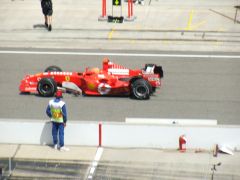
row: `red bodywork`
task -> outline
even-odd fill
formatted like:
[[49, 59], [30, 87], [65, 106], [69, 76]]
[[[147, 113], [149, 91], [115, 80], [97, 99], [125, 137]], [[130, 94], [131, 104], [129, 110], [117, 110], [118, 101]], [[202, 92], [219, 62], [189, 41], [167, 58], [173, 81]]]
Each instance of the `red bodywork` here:
[[156, 73], [148, 72], [145, 70], [140, 69], [134, 70], [126, 68], [120, 65], [115, 64], [111, 62], [105, 58], [103, 61], [103, 65], [102, 69], [95, 68], [93, 69], [86, 69], [85, 72], [44, 72], [33, 75], [26, 75], [24, 79], [21, 82], [19, 88], [20, 92], [25, 93], [29, 92], [30, 93], [38, 93], [37, 89], [38, 83], [42, 78], [53, 78], [56, 83], [58, 87], [62, 87], [62, 82], [71, 82], [77, 85], [81, 89], [84, 94], [89, 95], [130, 95], [130, 83], [133, 78], [142, 78], [149, 82], [150, 85], [155, 88], [159, 87], [161, 84], [160, 75]]

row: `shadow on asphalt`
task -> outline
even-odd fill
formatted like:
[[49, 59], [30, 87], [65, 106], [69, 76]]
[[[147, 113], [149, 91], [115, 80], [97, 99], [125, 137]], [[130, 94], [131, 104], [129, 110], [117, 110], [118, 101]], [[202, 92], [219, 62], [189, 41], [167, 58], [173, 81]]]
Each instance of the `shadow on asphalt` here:
[[45, 30], [46, 26], [43, 24], [37, 24], [33, 25], [33, 27], [34, 29], [39, 28], [44, 28]]

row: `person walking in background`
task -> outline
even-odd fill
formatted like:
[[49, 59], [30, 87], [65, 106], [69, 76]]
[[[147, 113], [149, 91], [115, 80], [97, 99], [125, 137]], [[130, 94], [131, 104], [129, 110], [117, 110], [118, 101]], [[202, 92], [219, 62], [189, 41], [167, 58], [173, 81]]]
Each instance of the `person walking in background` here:
[[[49, 118], [51, 118], [52, 124], [52, 134], [54, 147], [57, 151], [58, 147], [60, 151], [69, 151], [69, 148], [65, 147], [64, 144], [64, 128], [66, 127], [67, 119], [67, 113], [66, 106], [64, 101], [62, 101], [62, 91], [58, 90], [57, 91], [55, 94], [55, 98], [49, 101], [49, 103], [47, 107], [46, 112]], [[59, 148], [58, 145], [58, 133], [59, 135]]]
[[45, 21], [45, 25], [49, 32], [50, 31], [52, 30], [52, 15], [53, 13], [52, 0], [41, 0], [41, 3], [42, 11], [44, 15]]

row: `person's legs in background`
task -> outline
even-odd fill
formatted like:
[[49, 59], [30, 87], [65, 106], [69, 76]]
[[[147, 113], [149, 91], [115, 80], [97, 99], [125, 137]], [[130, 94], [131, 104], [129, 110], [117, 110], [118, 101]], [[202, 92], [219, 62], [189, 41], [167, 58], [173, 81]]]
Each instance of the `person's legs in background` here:
[[64, 144], [64, 124], [62, 123], [60, 124], [59, 125], [59, 135], [60, 147], [60, 151], [69, 151], [69, 147], [68, 149]]
[[58, 123], [52, 122], [52, 134], [53, 140], [54, 148], [57, 149], [58, 139], [58, 130], [59, 128]]
[[45, 22], [45, 27], [48, 28], [48, 20], [46, 15], [44, 16]]
[[48, 30], [51, 31], [52, 29], [52, 13], [53, 15], [52, 4], [50, 8], [48, 11], [47, 20], [48, 26]]
[[42, 11], [44, 15], [45, 22], [45, 26], [48, 30], [49, 31], [53, 30], [52, 29], [52, 13], [53, 15], [52, 1], [42, 1], [41, 3]]
[[59, 140], [60, 148], [64, 146], [64, 125], [65, 124], [61, 123], [59, 125]]
[[51, 31], [52, 29], [52, 24], [51, 26], [52, 22], [52, 16], [49, 16], [48, 14], [47, 18], [48, 26], [48, 30]]

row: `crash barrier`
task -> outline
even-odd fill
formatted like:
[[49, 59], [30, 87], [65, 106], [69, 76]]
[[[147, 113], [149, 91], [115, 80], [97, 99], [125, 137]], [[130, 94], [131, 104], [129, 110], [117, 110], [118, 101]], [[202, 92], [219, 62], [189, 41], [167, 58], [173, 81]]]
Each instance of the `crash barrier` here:
[[[107, 15], [107, 2], [106, 0], [102, 0], [102, 12], [98, 19], [100, 21], [105, 21], [117, 23], [121, 23], [124, 21], [122, 20], [128, 21], [132, 21], [137, 18], [133, 15], [133, 0], [127, 0], [127, 4], [128, 12], [127, 16], [124, 18], [122, 14], [123, 10], [123, 5], [122, 1], [124, 0], [111, 0], [112, 2], [112, 11], [111, 15]], [[120, 8], [120, 16], [116, 16], [115, 8]]]
[[[96, 146], [115, 147], [132, 147], [155, 148], [171, 148], [175, 149], [179, 148], [179, 137], [184, 134], [187, 140], [186, 145], [186, 149], [193, 149], [197, 148], [208, 149], [212, 149], [215, 144], [223, 144], [240, 150], [240, 126], [222, 125], [184, 125], [174, 124], [170, 125], [136, 124], [129, 124], [124, 122], [120, 123], [112, 122], [105, 122], [101, 123], [97, 122], [73, 121], [69, 121], [65, 130], [65, 140], [66, 144], [71, 145]], [[52, 144], [51, 129], [51, 123], [47, 121], [33, 120], [22, 120], [0, 119], [0, 143], [29, 144]]]
[[[51, 122], [42, 120], [20, 120], [4, 119], [0, 119], [0, 143], [4, 143], [25, 144], [52, 144], [51, 127]], [[73, 145], [77, 145], [96, 146], [99, 144], [97, 137], [98, 137], [98, 128], [97, 123], [81, 122], [76, 121], [68, 122], [65, 132], [65, 139], [67, 144]]]
[[137, 124], [152, 124], [169, 125], [173, 124], [184, 125], [217, 125], [217, 120], [213, 120], [199, 119], [193, 119], [195, 120], [187, 119], [166, 119], [148, 118], [126, 118], [125, 121], [126, 123]]

